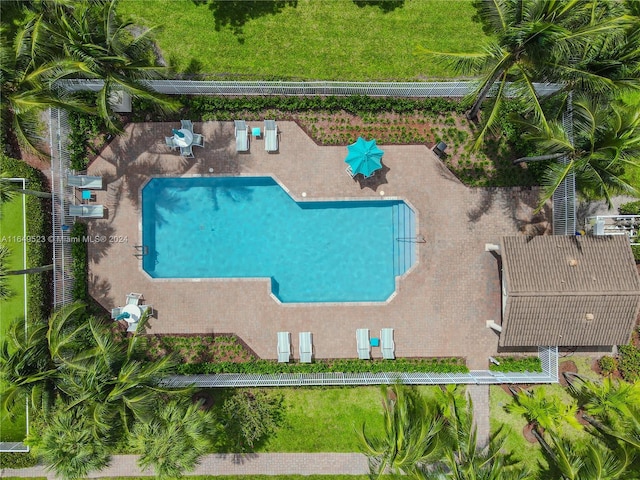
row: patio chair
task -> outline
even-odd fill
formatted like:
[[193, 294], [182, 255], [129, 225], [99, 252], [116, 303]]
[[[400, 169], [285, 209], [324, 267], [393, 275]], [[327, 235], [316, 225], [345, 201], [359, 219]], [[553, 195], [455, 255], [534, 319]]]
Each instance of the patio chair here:
[[440, 157], [442, 157], [445, 153], [446, 147], [447, 149], [447, 144], [441, 141], [438, 144], [432, 148], [433, 152]]
[[192, 146], [194, 145], [190, 145], [187, 147], [180, 147], [180, 155], [186, 158], [194, 158], [194, 153], [193, 155]]
[[278, 135], [277, 126], [274, 120], [264, 120], [264, 126], [265, 150], [270, 153], [277, 152], [278, 150]]
[[140, 300], [142, 299], [142, 294], [138, 293], [133, 293], [133, 292], [126, 295], [126, 304], [128, 305], [132, 304], [135, 305], [139, 305]]
[[104, 215], [104, 205], [69, 205], [69, 215], [71, 216], [85, 218], [102, 218]]
[[371, 359], [371, 347], [369, 337], [369, 329], [357, 329], [356, 334], [358, 358], [367, 360]]
[[122, 308], [120, 307], [116, 307], [111, 310], [111, 318], [115, 320], [116, 320], [118, 316], [122, 313]]
[[278, 362], [283, 363], [287, 363], [290, 361], [291, 353], [291, 347], [290, 332], [277, 332], [277, 344]]
[[75, 175], [67, 175], [67, 184], [74, 187], [84, 189], [103, 189], [103, 180], [101, 176]]
[[393, 328], [383, 328], [380, 332], [381, 349], [382, 353], [384, 359], [395, 359], [395, 346], [393, 338], [394, 332]]
[[236, 152], [247, 152], [249, 149], [249, 137], [248, 128], [246, 125], [244, 120], [234, 120], [234, 125], [236, 144]]
[[165, 136], [165, 142], [168, 147], [172, 150], [174, 150], [178, 148], [179, 147], [175, 144], [175, 140], [173, 136]]
[[204, 147], [204, 138], [202, 134], [198, 134], [194, 133], [193, 136], [192, 146]]
[[127, 332], [136, 332], [139, 324], [139, 322], [133, 322], [128, 324]]
[[312, 361], [313, 348], [312, 343], [312, 332], [299, 332], [299, 347], [300, 363], [311, 363]]
[[354, 174], [352, 169], [350, 165], [347, 165], [346, 169], [345, 170], [348, 175], [349, 175], [353, 180], [356, 174]]
[[193, 124], [191, 120], [181, 120], [181, 129], [185, 129], [190, 131], [193, 132]]
[[152, 306], [150, 305], [140, 305], [141, 314], [143, 314], [143, 315], [147, 312], [150, 317], [154, 315], [154, 311]]

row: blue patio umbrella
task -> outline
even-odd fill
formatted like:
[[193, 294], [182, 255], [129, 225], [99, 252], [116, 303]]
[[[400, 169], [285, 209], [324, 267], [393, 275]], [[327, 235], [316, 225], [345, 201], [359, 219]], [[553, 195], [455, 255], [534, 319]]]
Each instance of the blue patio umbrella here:
[[177, 136], [181, 138], [184, 138], [185, 134], [176, 129], [172, 129], [172, 133]]
[[130, 314], [127, 312], [123, 312], [115, 318], [116, 322], [118, 320], [126, 319], [130, 318]]
[[381, 160], [384, 152], [377, 147], [375, 139], [368, 141], [359, 136], [355, 143], [347, 147], [348, 153], [345, 161], [351, 168], [353, 174], [361, 174], [365, 177], [369, 177], [375, 171], [382, 168]]

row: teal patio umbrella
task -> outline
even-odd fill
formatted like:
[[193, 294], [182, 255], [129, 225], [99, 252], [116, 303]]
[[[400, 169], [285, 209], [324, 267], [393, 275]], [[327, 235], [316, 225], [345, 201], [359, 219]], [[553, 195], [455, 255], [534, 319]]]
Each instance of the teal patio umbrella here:
[[384, 152], [377, 147], [375, 139], [368, 141], [359, 136], [355, 143], [348, 146], [348, 154], [344, 161], [351, 167], [353, 175], [361, 174], [365, 177], [371, 176], [373, 172], [382, 168], [381, 160]]

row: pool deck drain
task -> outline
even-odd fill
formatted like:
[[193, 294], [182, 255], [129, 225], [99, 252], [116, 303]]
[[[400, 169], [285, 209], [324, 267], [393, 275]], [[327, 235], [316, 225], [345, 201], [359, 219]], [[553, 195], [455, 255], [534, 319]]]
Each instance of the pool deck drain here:
[[[538, 200], [536, 189], [516, 188], [477, 189], [464, 187], [425, 145], [383, 145], [383, 164], [388, 168], [384, 185], [363, 188], [344, 172], [345, 147], [319, 147], [293, 122], [277, 122], [281, 133], [279, 154], [268, 154], [255, 143], [248, 154], [236, 154], [233, 122], [196, 123], [194, 128], [205, 135], [206, 148], [195, 151], [196, 159], [184, 159], [164, 146], [164, 136], [176, 125], [169, 123], [129, 123], [122, 135], [115, 138], [89, 167], [88, 174], [104, 176], [106, 190], [97, 192], [96, 203], [107, 206], [106, 219], [89, 221], [89, 235], [118, 235], [128, 242], [89, 244], [91, 293], [107, 310], [121, 304], [129, 291], [141, 292], [158, 313], [150, 322], [148, 333], [236, 333], [262, 358], [276, 358], [276, 331], [292, 332], [294, 358], [298, 358], [297, 331], [313, 331], [316, 358], [357, 358], [355, 329], [368, 327], [374, 336], [381, 328], [394, 327], [397, 357], [464, 356], [470, 369], [487, 369], [488, 357], [497, 353], [498, 337], [486, 325], [486, 320], [500, 318], [500, 288], [496, 260], [484, 250], [484, 243], [498, 243], [500, 236], [518, 234], [544, 218], [532, 216]], [[360, 305], [346, 304], [277, 304], [270, 296], [269, 281], [153, 281], [142, 271], [139, 258], [135, 256], [134, 245], [140, 245], [140, 187], [152, 176], [212, 175], [274, 176], [298, 200], [309, 200], [380, 199], [384, 190], [384, 198], [401, 198], [413, 205], [424, 242], [418, 245], [417, 266], [399, 282], [394, 299], [388, 303]], [[373, 358], [381, 358], [381, 352], [374, 347]]]

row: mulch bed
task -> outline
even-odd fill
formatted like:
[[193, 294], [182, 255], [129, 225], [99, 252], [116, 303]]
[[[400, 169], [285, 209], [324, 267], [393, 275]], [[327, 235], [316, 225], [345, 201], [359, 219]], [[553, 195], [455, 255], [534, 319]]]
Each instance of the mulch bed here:
[[567, 387], [568, 383], [563, 374], [566, 372], [569, 373], [579, 373], [576, 365], [573, 361], [569, 360], [570, 361], [565, 361], [560, 363], [559, 368], [559, 382], [563, 387]]

